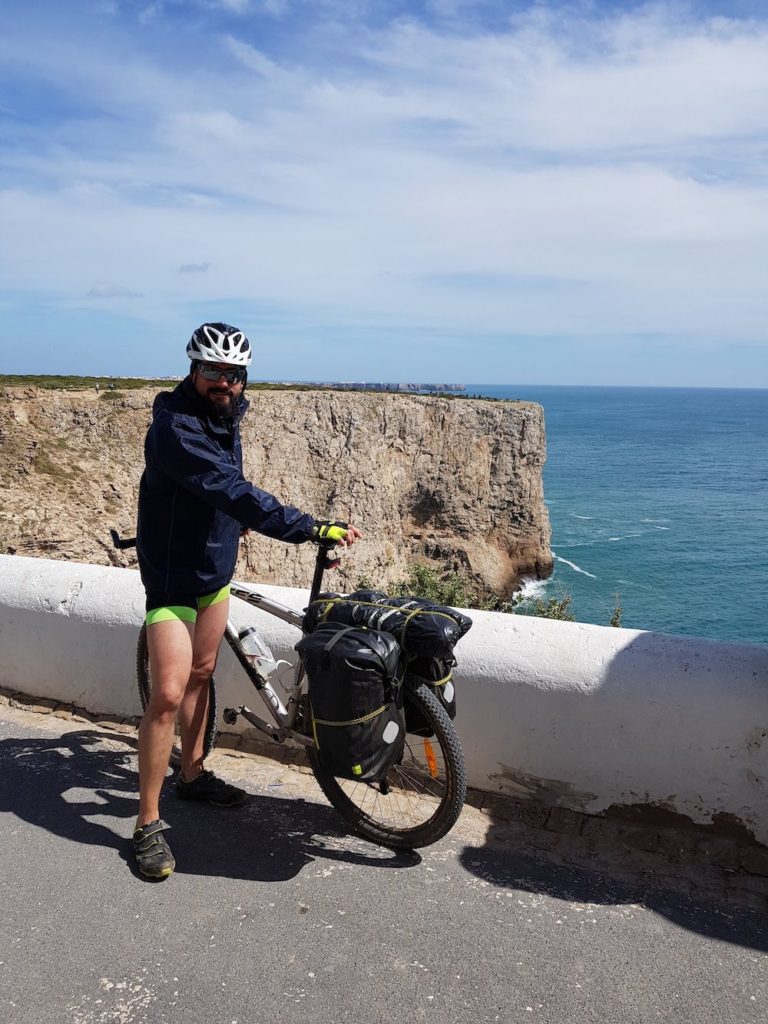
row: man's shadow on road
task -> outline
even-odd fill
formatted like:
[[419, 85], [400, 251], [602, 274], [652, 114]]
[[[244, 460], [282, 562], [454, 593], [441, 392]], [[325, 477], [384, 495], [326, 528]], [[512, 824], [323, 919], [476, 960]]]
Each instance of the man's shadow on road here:
[[[421, 862], [417, 853], [387, 851], [347, 834], [338, 815], [330, 807], [296, 798], [252, 794], [241, 808], [225, 809], [175, 800], [167, 779], [160, 812], [173, 830], [169, 837], [177, 862], [177, 873], [274, 882], [289, 880], [317, 858], [385, 868], [409, 868]], [[3, 783], [0, 793], [0, 812], [9, 812], [66, 840], [114, 849], [140, 879], [133, 863], [130, 838], [138, 805], [136, 758], [132, 750], [116, 748], [114, 735], [85, 728], [50, 738], [7, 739], [0, 741], [0, 763], [3, 767]]]
[[[420, 855], [389, 851], [348, 835], [337, 813], [327, 806], [293, 798], [253, 795], [242, 808], [226, 810], [174, 800], [168, 784], [161, 811], [173, 830], [171, 841], [178, 865], [176, 873], [257, 881], [287, 881], [318, 859], [386, 868], [407, 868], [420, 864]], [[85, 729], [50, 737], [0, 740], [3, 783], [0, 792], [0, 812], [4, 811], [67, 840], [114, 849], [133, 870], [130, 838], [137, 807], [137, 781], [135, 753], [111, 734]], [[520, 852], [488, 846], [465, 846], [458, 857], [465, 870], [495, 885], [549, 896], [566, 901], [604, 905], [640, 904], [687, 929], [711, 938], [768, 951], [768, 930], [764, 913], [738, 908], [725, 909], [670, 892], [615, 880], [583, 867], [557, 863], [545, 853]]]

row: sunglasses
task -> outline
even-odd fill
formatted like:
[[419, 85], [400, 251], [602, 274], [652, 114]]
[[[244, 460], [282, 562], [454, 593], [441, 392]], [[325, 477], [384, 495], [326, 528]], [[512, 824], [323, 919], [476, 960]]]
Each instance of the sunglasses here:
[[200, 365], [198, 369], [199, 374], [207, 381], [217, 382], [222, 378], [229, 384], [239, 383], [244, 381], [246, 377], [246, 370], [240, 367], [236, 368], [223, 370], [215, 367]]

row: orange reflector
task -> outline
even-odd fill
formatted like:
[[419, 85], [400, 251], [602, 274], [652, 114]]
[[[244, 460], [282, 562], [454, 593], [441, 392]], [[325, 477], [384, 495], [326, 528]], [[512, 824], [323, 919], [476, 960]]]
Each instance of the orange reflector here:
[[425, 738], [424, 741], [424, 747], [425, 755], [430, 774], [433, 778], [437, 778], [438, 774], [438, 767], [433, 747], [429, 739]]

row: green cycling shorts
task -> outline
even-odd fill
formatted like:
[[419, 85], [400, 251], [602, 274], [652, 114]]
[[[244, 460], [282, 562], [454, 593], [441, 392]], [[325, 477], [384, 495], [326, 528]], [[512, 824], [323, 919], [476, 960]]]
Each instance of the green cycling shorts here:
[[230, 595], [230, 585], [228, 584], [215, 592], [207, 595], [197, 596], [186, 593], [151, 591], [147, 591], [145, 624], [150, 625], [159, 622], [173, 620], [195, 623], [197, 618], [198, 611], [227, 600]]

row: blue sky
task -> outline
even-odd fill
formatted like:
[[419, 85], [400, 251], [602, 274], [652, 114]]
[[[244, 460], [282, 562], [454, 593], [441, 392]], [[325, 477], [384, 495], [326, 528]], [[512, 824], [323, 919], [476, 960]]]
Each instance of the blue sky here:
[[222, 318], [246, 329], [258, 352], [255, 376], [266, 379], [348, 379], [527, 384], [768, 386], [768, 18], [764, 3], [514, 3], [437, 0], [423, 3], [320, 0], [39, 0], [35, 5], [7, 0], [0, 14], [0, 345], [2, 372], [173, 374], [183, 372], [185, 341], [199, 321]]

